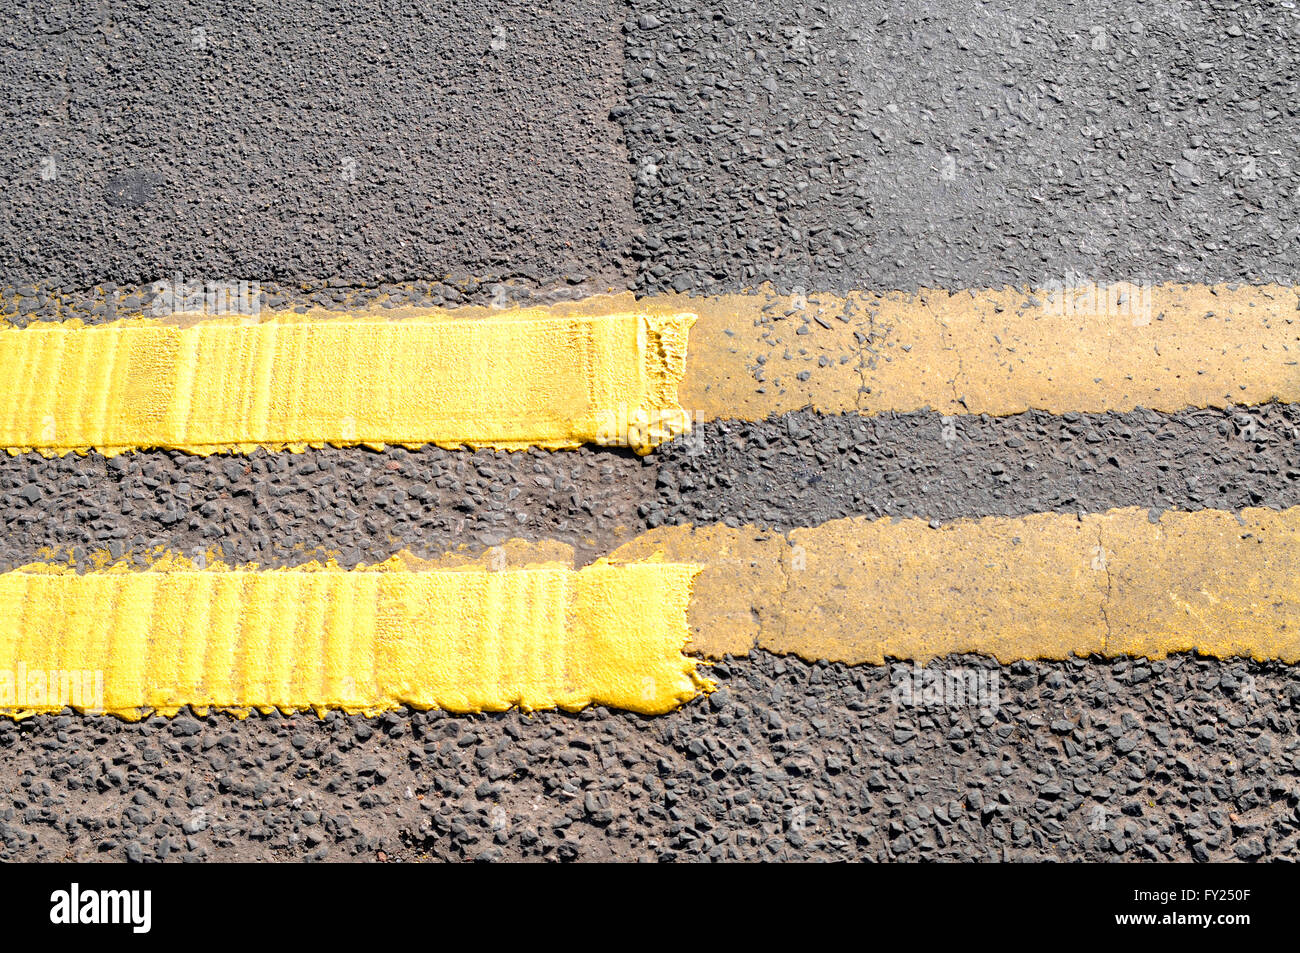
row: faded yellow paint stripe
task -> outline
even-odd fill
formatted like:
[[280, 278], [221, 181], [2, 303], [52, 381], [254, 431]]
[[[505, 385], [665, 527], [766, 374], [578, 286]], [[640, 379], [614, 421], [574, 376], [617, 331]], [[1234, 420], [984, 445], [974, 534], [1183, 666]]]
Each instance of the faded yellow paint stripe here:
[[702, 420], [725, 418], [754, 420], [807, 407], [823, 413], [905, 412], [928, 408], [940, 413], [1007, 415], [1037, 408], [1055, 413], [1177, 409], [1300, 400], [1300, 292], [1291, 287], [1163, 284], [1150, 287], [1111, 285], [1095, 288], [971, 290], [800, 296], [738, 295], [706, 299], [668, 297], [639, 302], [650, 310], [689, 308], [700, 315], [692, 333], [681, 403]]
[[55, 454], [94, 448], [108, 454], [154, 446], [198, 452], [317, 447], [327, 443], [562, 448], [595, 441], [632, 446], [642, 453], [689, 426], [676, 400], [692, 315], [633, 312], [590, 314], [519, 312], [471, 318], [432, 314], [396, 321], [360, 316], [350, 319], [281, 316], [265, 322], [222, 319], [180, 326], [137, 320], [87, 328], [75, 322], [0, 329], [0, 445], [14, 452], [33, 449]]
[[378, 571], [325, 568], [267, 571], [162, 568], [138, 572], [110, 570], [81, 574], [39, 564], [0, 575], [0, 715], [15, 717], [72, 707], [108, 711], [131, 720], [149, 712], [173, 714], [182, 706], [235, 711], [333, 709], [371, 713], [403, 706], [467, 712], [558, 708], [571, 711], [595, 704], [654, 714], [671, 710], [709, 687], [683, 649], [688, 637], [687, 612], [695, 566], [659, 562], [629, 565], [594, 564], [577, 571], [558, 565], [506, 570], [408, 570], [392, 560]]
[[1146, 511], [1132, 508], [1082, 516], [1053, 514], [957, 521], [932, 528], [926, 521], [852, 518], [782, 534], [720, 525], [665, 527], [644, 534], [611, 554], [614, 560], [643, 558], [650, 554], [703, 564], [691, 608], [692, 649], [712, 657], [746, 653], [755, 647], [814, 659], [881, 664], [888, 658], [924, 660], [953, 653], [984, 653], [1003, 661], [1092, 655], [1161, 657], [1171, 652], [1196, 651], [1210, 655], [1300, 662], [1300, 509], [1168, 512], [1152, 523]]

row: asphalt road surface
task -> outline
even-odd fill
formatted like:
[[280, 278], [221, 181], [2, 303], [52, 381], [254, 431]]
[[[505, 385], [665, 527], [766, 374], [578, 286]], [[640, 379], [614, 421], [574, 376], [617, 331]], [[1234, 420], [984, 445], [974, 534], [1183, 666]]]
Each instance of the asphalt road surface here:
[[[21, 3], [0, 34], [0, 113], [14, 133], [0, 151], [0, 276], [6, 318], [16, 324], [75, 315], [96, 322], [147, 308], [153, 281], [260, 281], [265, 308], [545, 301], [606, 293], [958, 289], [1072, 280], [1294, 283], [1300, 270], [1300, 13], [1292, 3], [817, 3], [570, 0], [548, 5], [443, 2], [410, 7], [369, 0], [338, 8], [288, 1], [267, 15], [236, 4]], [[755, 652], [711, 669], [721, 690], [662, 717], [599, 709], [575, 713], [206, 716], [128, 722], [73, 713], [0, 722], [0, 860], [444, 859], [729, 859], [1250, 860], [1300, 857], [1300, 676], [1287, 664], [1191, 656], [1015, 662], [952, 656], [938, 666], [998, 676], [997, 706], [899, 706], [894, 666], [848, 666]], [[846, 516], [963, 518], [1140, 507], [1161, 511], [1300, 506], [1300, 404], [956, 419], [964, 453], [947, 452], [938, 413], [829, 416], [800, 411], [761, 422], [712, 421], [691, 453], [671, 444], [646, 457], [592, 446], [568, 452], [324, 449], [301, 454], [0, 456], [0, 570], [66, 552], [84, 569], [98, 552], [142, 562], [158, 547], [276, 568], [331, 553], [344, 565], [524, 540], [561, 540], [589, 561], [650, 527], [717, 522], [783, 531]], [[827, 465], [847, 443], [869, 447], [854, 464]]]

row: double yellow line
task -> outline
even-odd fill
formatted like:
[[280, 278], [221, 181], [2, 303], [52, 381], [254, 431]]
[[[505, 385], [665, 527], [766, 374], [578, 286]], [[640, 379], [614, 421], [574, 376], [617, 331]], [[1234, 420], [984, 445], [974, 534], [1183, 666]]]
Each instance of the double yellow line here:
[[[848, 520], [782, 535], [751, 528], [687, 527], [648, 532], [599, 565], [579, 569], [537, 561], [512, 569], [264, 572], [163, 565], [150, 572], [74, 573], [36, 566], [1, 575], [0, 710], [15, 715], [63, 708], [49, 687], [71, 671], [103, 674], [103, 696], [90, 704], [125, 716], [180, 708], [381, 710], [401, 704], [464, 711], [604, 705], [661, 713], [708, 687], [684, 648], [710, 657], [761, 649], [857, 663], [975, 651], [1010, 658], [1181, 651], [1298, 660], [1298, 511], [1168, 514], [1154, 525], [1138, 510], [1077, 517], [1054, 515], [963, 521], [932, 530], [925, 522]], [[167, 447], [202, 453], [356, 444], [567, 448], [594, 441], [647, 451], [705, 419], [755, 419], [808, 406], [826, 414], [932, 409], [945, 414], [1160, 409], [1300, 400], [1300, 298], [1291, 287], [1166, 285], [1153, 288], [966, 291], [834, 296], [617, 297], [504, 313], [489, 310], [158, 321], [137, 319], [91, 328], [72, 323], [0, 330], [0, 447], [53, 454]]]

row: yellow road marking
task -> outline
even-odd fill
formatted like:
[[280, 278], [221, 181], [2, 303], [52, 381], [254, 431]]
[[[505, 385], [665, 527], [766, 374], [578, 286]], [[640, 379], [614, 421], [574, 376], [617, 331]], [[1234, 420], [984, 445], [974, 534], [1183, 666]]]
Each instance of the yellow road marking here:
[[852, 518], [780, 535], [744, 526], [666, 527], [650, 531], [613, 552], [611, 559], [636, 559], [652, 553], [703, 564], [691, 607], [692, 649], [713, 658], [760, 648], [810, 659], [881, 664], [888, 658], [924, 660], [953, 653], [989, 654], [1002, 661], [1098, 654], [1159, 657], [1192, 649], [1211, 655], [1300, 662], [1300, 509], [1167, 512], [1154, 524], [1145, 510], [1130, 508], [1079, 517], [1061, 514], [956, 521], [933, 529], [926, 521]]
[[226, 318], [181, 327], [139, 320], [92, 327], [63, 323], [0, 330], [0, 445], [14, 452], [33, 449], [55, 454], [94, 448], [109, 454], [137, 448], [167, 447], [200, 453], [347, 444], [564, 448], [591, 441], [627, 445], [643, 452], [688, 426], [676, 398], [692, 316], [611, 311], [597, 316], [518, 312], [478, 318], [429, 316], [396, 322], [369, 317], [325, 320], [282, 316], [265, 323]]
[[164, 563], [148, 571], [107, 570], [81, 574], [39, 563], [0, 576], [0, 713], [14, 717], [73, 708], [108, 711], [131, 720], [151, 711], [169, 715], [187, 705], [199, 710], [342, 710], [372, 713], [401, 706], [467, 712], [558, 708], [573, 711], [594, 703], [652, 714], [667, 712], [710, 687], [684, 652], [691, 581], [698, 567], [658, 562], [630, 565], [594, 564], [577, 571], [556, 564], [516, 570], [410, 570], [394, 562], [349, 572], [327, 567], [270, 571], [182, 568]]
[[135, 319], [89, 328], [70, 322], [0, 330], [0, 445], [14, 452], [173, 447], [198, 452], [352, 444], [564, 448], [590, 442], [633, 446], [639, 453], [689, 429], [692, 420], [755, 419], [808, 407], [823, 413], [935, 410], [943, 414], [1155, 410], [1300, 401], [1300, 291], [1283, 286], [1165, 285], [1146, 288], [968, 290], [779, 296], [767, 292], [709, 298], [608, 296], [523, 310], [398, 308], [342, 318], [327, 311], [205, 320], [186, 314], [163, 321]]

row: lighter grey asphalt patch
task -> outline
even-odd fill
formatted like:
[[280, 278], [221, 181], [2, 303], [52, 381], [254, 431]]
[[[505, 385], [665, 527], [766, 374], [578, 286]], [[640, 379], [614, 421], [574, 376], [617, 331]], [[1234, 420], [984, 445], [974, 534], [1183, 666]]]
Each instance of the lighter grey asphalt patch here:
[[1174, 0], [1140, 3], [1111, 0], [904, 0], [883, 5], [834, 0], [817, 4], [729, 0], [704, 8], [677, 0], [636, 0], [626, 23], [628, 104], [620, 109], [637, 177], [636, 208], [645, 225], [640, 288], [717, 293], [772, 281], [780, 290], [994, 286], [1076, 280], [1295, 281], [1300, 267], [1300, 12], [1294, 5]]

